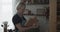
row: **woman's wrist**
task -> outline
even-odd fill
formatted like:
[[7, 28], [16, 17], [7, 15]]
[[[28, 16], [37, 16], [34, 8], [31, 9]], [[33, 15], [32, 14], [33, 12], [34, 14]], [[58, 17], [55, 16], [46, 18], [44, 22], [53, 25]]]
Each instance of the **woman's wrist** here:
[[27, 27], [28, 30], [33, 28], [32, 25], [31, 27]]

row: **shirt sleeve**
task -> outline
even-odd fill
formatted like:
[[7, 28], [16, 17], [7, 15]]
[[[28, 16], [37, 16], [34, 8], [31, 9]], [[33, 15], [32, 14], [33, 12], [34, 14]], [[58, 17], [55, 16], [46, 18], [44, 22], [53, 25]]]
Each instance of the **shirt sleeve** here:
[[17, 16], [14, 16], [12, 19], [13, 24], [18, 24], [20, 20]]

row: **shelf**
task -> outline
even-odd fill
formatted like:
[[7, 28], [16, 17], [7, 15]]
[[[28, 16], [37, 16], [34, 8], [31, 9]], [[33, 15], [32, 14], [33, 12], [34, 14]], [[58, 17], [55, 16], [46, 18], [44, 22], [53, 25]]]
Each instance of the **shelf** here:
[[27, 4], [29, 5], [33, 4], [31, 5], [40, 4], [49, 4], [49, 0], [30, 0], [30, 2], [29, 0]]
[[57, 28], [57, 30], [60, 30], [60, 28]]
[[28, 5], [34, 5], [35, 7], [35, 5], [46, 6], [46, 5], [49, 6], [49, 4], [25, 4]]
[[57, 2], [58, 5], [60, 2]]
[[59, 12], [60, 12], [60, 10], [56, 11]]
[[43, 14], [44, 15], [40, 14], [25, 14], [23, 15], [32, 16], [47, 16]]
[[60, 32], [60, 30], [57, 30], [57, 32]]
[[60, 15], [58, 15], [57, 18], [57, 22], [60, 22]]
[[60, 21], [58, 21], [57, 24], [60, 24]]
[[48, 4], [25, 4], [28, 5], [50, 5]]
[[60, 18], [60, 15], [57, 15], [58, 18]]

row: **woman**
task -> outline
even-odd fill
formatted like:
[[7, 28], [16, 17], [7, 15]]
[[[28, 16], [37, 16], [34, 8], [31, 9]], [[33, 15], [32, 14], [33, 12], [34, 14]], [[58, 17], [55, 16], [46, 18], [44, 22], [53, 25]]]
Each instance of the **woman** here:
[[32, 28], [36, 28], [36, 26], [34, 25], [30, 27], [25, 27], [24, 25], [26, 22], [26, 20], [23, 15], [25, 8], [26, 7], [24, 3], [20, 3], [17, 7], [17, 13], [14, 15], [12, 20], [14, 25], [15, 25], [15, 28], [16, 32], [24, 32]]

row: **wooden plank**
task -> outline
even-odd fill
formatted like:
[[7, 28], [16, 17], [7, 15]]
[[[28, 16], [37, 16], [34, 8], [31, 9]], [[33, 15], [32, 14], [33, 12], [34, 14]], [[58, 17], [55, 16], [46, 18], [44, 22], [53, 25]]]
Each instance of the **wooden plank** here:
[[57, 10], [56, 12], [57, 8], [56, 10], [57, 6], [57, 0], [49, 0], [49, 5], [50, 9], [49, 13], [50, 11], [49, 22], [49, 32], [56, 32], [56, 23], [57, 17], [56, 19], [57, 15], [56, 14]]

